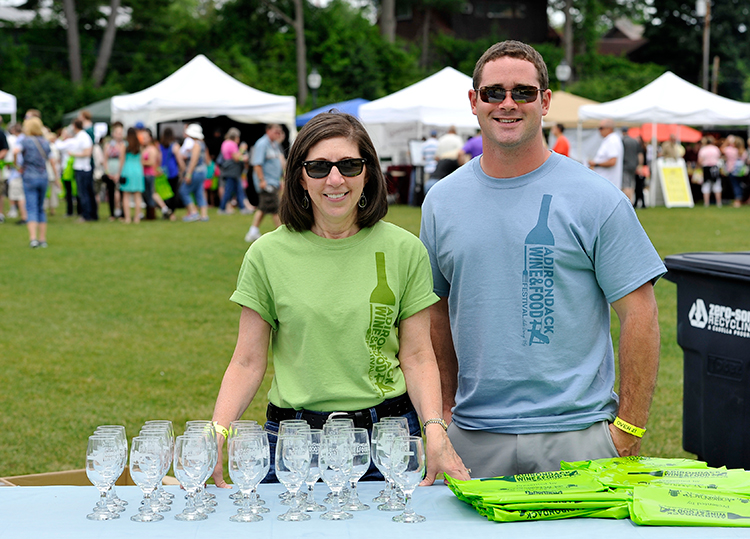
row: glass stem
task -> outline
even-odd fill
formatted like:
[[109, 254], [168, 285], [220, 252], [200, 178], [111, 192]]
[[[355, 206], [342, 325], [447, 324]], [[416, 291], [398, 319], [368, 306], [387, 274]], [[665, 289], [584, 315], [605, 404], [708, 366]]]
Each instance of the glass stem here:
[[404, 515], [410, 515], [414, 514], [414, 510], [411, 503], [412, 499], [413, 490], [404, 490], [405, 500], [405, 504]]
[[100, 497], [96, 507], [96, 512], [109, 512], [107, 501], [108, 497], [108, 489], [100, 489]]
[[294, 514], [300, 513], [300, 497], [298, 496], [299, 488], [292, 491], [290, 488], [290, 493], [292, 497], [292, 500], [290, 512]]
[[196, 494], [196, 490], [191, 489], [187, 491], [186, 498], [186, 506], [185, 513], [189, 513], [191, 514], [196, 512], [196, 499], [195, 501]]

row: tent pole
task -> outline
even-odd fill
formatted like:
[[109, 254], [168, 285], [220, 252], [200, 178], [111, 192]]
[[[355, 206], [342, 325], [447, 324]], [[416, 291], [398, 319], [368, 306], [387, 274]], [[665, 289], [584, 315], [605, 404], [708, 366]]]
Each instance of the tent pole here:
[[[651, 142], [654, 152], [651, 163], [651, 184], [649, 190], [649, 198], [650, 202], [649, 206], [656, 206], [656, 199], [655, 182], [658, 180], [656, 176], [657, 168], [658, 149], [657, 142], [657, 131], [654, 123], [652, 123], [652, 135]], [[647, 154], [648, 156], [648, 149]]]
[[577, 146], [579, 161], [580, 162], [585, 165], [586, 161], [584, 154], [583, 156], [582, 137], [582, 121], [579, 119], [577, 123]]

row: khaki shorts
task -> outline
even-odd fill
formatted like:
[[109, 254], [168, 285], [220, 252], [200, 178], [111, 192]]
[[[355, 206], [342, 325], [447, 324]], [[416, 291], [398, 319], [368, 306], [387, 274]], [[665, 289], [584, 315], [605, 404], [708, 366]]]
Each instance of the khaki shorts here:
[[448, 430], [449, 437], [456, 451], [474, 478], [534, 473], [559, 470], [561, 461], [570, 462], [603, 458], [610, 458], [619, 456], [611, 437], [608, 421], [601, 421], [584, 430], [576, 431], [530, 434], [517, 435], [513, 434], [499, 434], [486, 431], [465, 430], [451, 423]]
[[23, 179], [19, 176], [13, 178], [8, 181], [8, 198], [12, 201], [21, 201], [25, 200], [24, 192], [23, 187]]

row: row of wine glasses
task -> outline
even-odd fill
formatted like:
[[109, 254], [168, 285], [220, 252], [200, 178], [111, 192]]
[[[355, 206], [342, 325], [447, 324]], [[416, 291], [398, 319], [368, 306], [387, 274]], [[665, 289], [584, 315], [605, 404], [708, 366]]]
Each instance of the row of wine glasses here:
[[[309, 512], [320, 512], [322, 520], [345, 520], [353, 518], [352, 512], [370, 510], [358, 497], [357, 484], [373, 462], [386, 478], [386, 488], [375, 500], [380, 511], [405, 511], [392, 519], [401, 522], [419, 522], [425, 519], [411, 509], [411, 498], [424, 473], [424, 451], [421, 438], [410, 437], [405, 418], [385, 418], [374, 425], [371, 438], [366, 429], [353, 428], [352, 419], [332, 418], [320, 429], [313, 429], [303, 420], [283, 420], [279, 427], [275, 456], [277, 478], [287, 488], [280, 503], [290, 505], [289, 511], [277, 517], [284, 522], [310, 520]], [[186, 507], [175, 519], [183, 521], [205, 520], [215, 509], [215, 495], [205, 492], [205, 484], [217, 463], [218, 448], [215, 428], [210, 421], [187, 421], [183, 435], [176, 437], [170, 420], [146, 421], [130, 445], [130, 476], [143, 493], [143, 499], [132, 521], [151, 522], [163, 520], [163, 513], [171, 510], [173, 495], [163, 490], [162, 481], [172, 464], [175, 476], [186, 493]], [[234, 522], [257, 522], [269, 511], [257, 493], [257, 486], [270, 469], [270, 453], [268, 435], [255, 421], [239, 420], [231, 423], [227, 444], [230, 477], [239, 490], [231, 496], [239, 507], [237, 513], [229, 519]], [[119, 518], [127, 503], [116, 496], [114, 485], [127, 464], [128, 451], [125, 427], [118, 425], [102, 425], [89, 438], [86, 469], [88, 477], [101, 493], [99, 501], [88, 519], [107, 520]], [[332, 506], [329, 510], [315, 501], [314, 486], [321, 477], [332, 492], [325, 501]], [[406, 498], [406, 504], [402, 503], [400, 490]]]
[[[423, 477], [425, 464], [423, 443], [420, 437], [410, 437], [405, 418], [387, 418], [374, 425], [371, 439], [365, 429], [354, 429], [350, 419], [336, 418], [325, 423], [322, 430], [311, 429], [304, 420], [287, 420], [280, 423], [276, 451], [276, 476], [286, 488], [290, 510], [277, 518], [286, 521], [309, 520], [308, 512], [321, 510], [315, 501], [312, 489], [319, 475], [331, 491], [331, 498], [327, 500], [333, 507], [319, 517], [325, 520], [346, 520], [354, 517], [349, 511], [369, 510], [369, 506], [360, 502], [356, 487], [358, 481], [366, 472], [372, 459], [387, 481], [387, 488], [375, 501], [383, 501], [377, 508], [384, 511], [405, 511], [392, 519], [398, 522], [420, 522], [425, 519], [413, 511], [411, 504], [413, 492]], [[298, 492], [303, 484], [308, 484], [308, 492], [304, 502]], [[400, 500], [394, 485], [400, 486], [406, 500], [405, 505]], [[343, 495], [348, 485], [349, 491]]]

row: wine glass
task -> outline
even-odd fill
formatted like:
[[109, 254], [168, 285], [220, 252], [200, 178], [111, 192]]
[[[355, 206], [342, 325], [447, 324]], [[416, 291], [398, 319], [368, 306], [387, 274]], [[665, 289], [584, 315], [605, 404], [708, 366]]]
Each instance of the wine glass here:
[[94, 434], [112, 434], [116, 436], [120, 447], [121, 460], [121, 464], [114, 483], [107, 493], [107, 503], [111, 511], [121, 512], [125, 511], [125, 506], [127, 506], [128, 502], [119, 498], [116, 493], [116, 482], [119, 478], [127, 465], [128, 459], [128, 448], [125, 427], [121, 425], [101, 425], [96, 428]]
[[[329, 433], [340, 432], [346, 429], [354, 429], [354, 424], [353, 419], [344, 417], [339, 417], [335, 416], [333, 417], [329, 417], [323, 426], [323, 434]], [[334, 495], [330, 491], [323, 501], [324, 504], [330, 504], [334, 503]], [[340, 496], [342, 500], [348, 498], [348, 493], [346, 485], [342, 490]]]
[[355, 428], [351, 430], [354, 440], [352, 450], [353, 460], [352, 471], [349, 480], [349, 489], [348, 498], [344, 504], [343, 509], [351, 511], [359, 511], [370, 510], [369, 506], [361, 502], [358, 496], [357, 487], [358, 480], [368, 471], [370, 464], [370, 440], [368, 431], [363, 428]]
[[[144, 428], [148, 428], [154, 425], [157, 425], [161, 426], [167, 430], [170, 442], [169, 458], [168, 463], [172, 464], [175, 440], [175, 433], [172, 421], [170, 420], [147, 420], [144, 424]], [[167, 503], [172, 503], [168, 500], [174, 499], [174, 494], [165, 491], [160, 483], [158, 490], [161, 497]]]
[[133, 438], [131, 445], [130, 462], [130, 473], [133, 480], [142, 490], [144, 497], [144, 501], [137, 515], [131, 516], [131, 520], [139, 522], [151, 522], [163, 520], [163, 516], [153, 510], [151, 503], [152, 495], [163, 476], [164, 460], [166, 453], [164, 446], [163, 438], [152, 436], [138, 436]]
[[321, 435], [321, 441], [319, 459], [320, 471], [323, 479], [333, 494], [333, 508], [319, 517], [325, 520], [347, 520], [352, 518], [352, 514], [343, 511], [340, 494], [352, 473], [352, 465], [353, 459], [352, 455], [353, 435], [351, 431], [344, 430]]
[[307, 488], [306, 497], [302, 500], [300, 510], [304, 512], [321, 512], [326, 511], [326, 507], [320, 504], [316, 503], [314, 495], [314, 487], [320, 477], [319, 457], [322, 429], [310, 429], [310, 447], [311, 461], [309, 471], [305, 481]]
[[250, 507], [250, 494], [263, 477], [264, 471], [268, 469], [270, 457], [267, 435], [262, 430], [235, 435], [228, 441], [229, 475], [242, 494], [244, 503], [239, 509], [236, 515], [229, 518], [231, 522], [254, 522], [264, 520], [261, 516]]
[[386, 481], [386, 487], [379, 497], [372, 501], [383, 501], [378, 507], [378, 510], [385, 511], [400, 511], [404, 509], [404, 505], [398, 498], [395, 493], [394, 483], [390, 469], [390, 456], [391, 450], [394, 440], [400, 437], [408, 437], [408, 432], [400, 426], [391, 422], [373, 424], [372, 445], [372, 457], [376, 466], [382, 473]]
[[200, 511], [207, 513], [211, 513], [215, 512], [214, 506], [216, 506], [215, 495], [205, 491], [205, 483], [211, 475], [218, 460], [218, 443], [215, 429], [211, 421], [203, 420], [192, 420], [186, 422], [186, 428], [185, 433], [197, 433], [206, 436], [208, 442], [209, 454], [212, 463], [201, 483], [198, 494], [196, 498], [196, 504]]
[[87, 515], [88, 520], [109, 520], [119, 518], [119, 513], [110, 510], [107, 503], [107, 493], [117, 479], [121, 464], [121, 450], [118, 439], [113, 435], [100, 434], [90, 436], [88, 440], [86, 459], [86, 474], [90, 481], [100, 491], [100, 498], [92, 513]]
[[[256, 426], [262, 430], [262, 426], [261, 426], [254, 420], [235, 420], [230, 422], [230, 425], [228, 431], [228, 438], [231, 438], [236, 432], [238, 428], [249, 426]], [[243, 496], [239, 491], [229, 494], [229, 498], [233, 500], [239, 500], [237, 504], [241, 504]]]
[[[290, 419], [286, 420], [282, 420], [279, 424], [279, 428], [277, 433], [277, 437], [283, 434], [288, 433], [292, 434], [302, 432], [307, 432], [311, 429], [309, 423], [303, 419]], [[289, 491], [284, 491], [278, 495], [282, 505], [291, 505], [293, 502]]]
[[416, 514], [412, 506], [412, 494], [423, 478], [425, 470], [425, 457], [422, 437], [409, 437], [407, 438], [400, 438], [394, 441], [391, 454], [392, 471], [395, 482], [401, 487], [405, 496], [405, 508], [403, 513], [393, 517], [393, 521], [407, 523], [418, 523], [426, 520], [424, 516]]
[[208, 518], [206, 514], [198, 510], [196, 506], [196, 497], [207, 469], [210, 467], [210, 456], [207, 438], [201, 434], [186, 434], [175, 438], [173, 465], [175, 476], [187, 493], [186, 498], [187, 502], [186, 507], [182, 513], [175, 515], [175, 519], [182, 521], [193, 521], [204, 520]]
[[309, 471], [310, 463], [310, 437], [304, 432], [292, 434], [288, 433], [280, 434], [277, 441], [275, 456], [276, 474], [280, 482], [286, 487], [293, 501], [287, 513], [277, 516], [280, 521], [296, 521], [309, 520], [310, 516], [299, 511], [299, 501], [297, 494]]
[[[160, 446], [164, 453], [162, 461], [163, 467], [161, 477], [163, 478], [169, 470], [173, 457], [173, 441], [167, 428], [163, 425], [152, 425], [144, 425], [139, 433], [138, 437], [153, 437], [159, 439]], [[163, 488], [161, 479], [156, 487], [155, 491], [151, 497], [152, 508], [156, 511], [161, 512], [166, 512], [171, 510], [172, 499], [167, 496]]]

